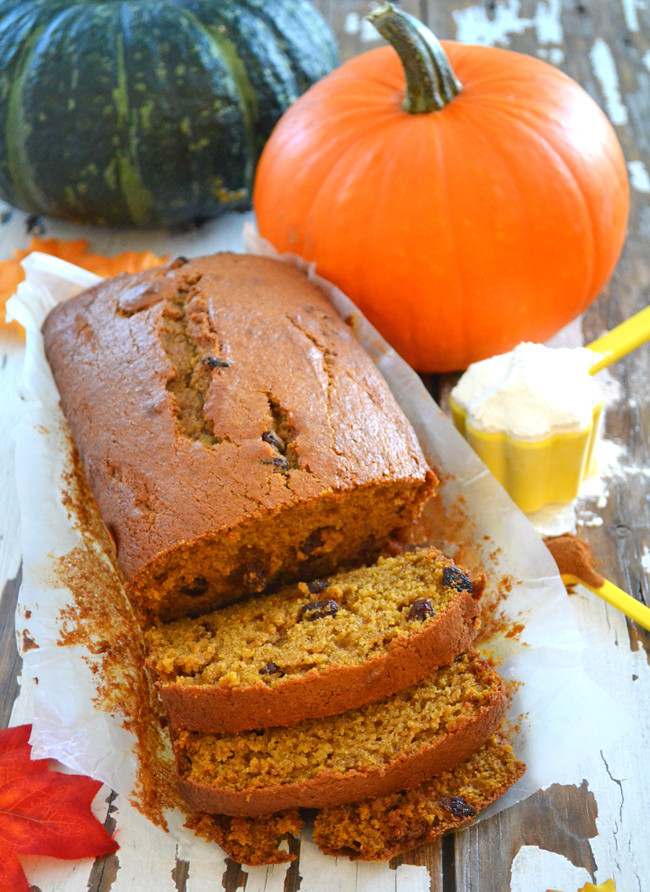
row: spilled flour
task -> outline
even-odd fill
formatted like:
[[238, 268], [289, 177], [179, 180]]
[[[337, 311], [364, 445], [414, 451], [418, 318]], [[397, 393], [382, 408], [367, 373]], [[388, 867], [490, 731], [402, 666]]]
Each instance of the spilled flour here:
[[644, 570], [647, 574], [650, 574], [650, 549], [646, 546], [644, 546], [642, 555], [641, 560], [642, 566]]

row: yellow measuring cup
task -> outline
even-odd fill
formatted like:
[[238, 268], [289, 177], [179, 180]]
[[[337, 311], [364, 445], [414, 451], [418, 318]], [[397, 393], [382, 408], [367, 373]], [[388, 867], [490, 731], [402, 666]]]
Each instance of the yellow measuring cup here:
[[[581, 430], [556, 432], [538, 439], [519, 439], [504, 431], [479, 429], [468, 420], [467, 411], [455, 399], [452, 391], [450, 403], [454, 424], [508, 492], [515, 503], [528, 515], [551, 503], [569, 503], [574, 500], [584, 479], [594, 468], [594, 453], [604, 404], [602, 401], [593, 407], [591, 422]], [[650, 338], [650, 305], [587, 346], [595, 355], [595, 360], [588, 370], [592, 375], [633, 350]]]

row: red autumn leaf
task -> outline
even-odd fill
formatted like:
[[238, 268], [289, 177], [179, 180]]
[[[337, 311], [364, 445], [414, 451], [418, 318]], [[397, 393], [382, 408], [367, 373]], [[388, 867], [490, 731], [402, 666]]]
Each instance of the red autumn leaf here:
[[9, 892], [29, 892], [30, 887], [21, 865], [17, 858], [12, 855], [0, 852], [0, 888]]
[[[25, 747], [28, 743], [31, 732], [31, 725], [23, 725], [4, 729], [0, 734], [0, 738], [2, 742], [1, 747], [1, 753], [3, 754], [11, 750], [22, 750], [24, 753]], [[29, 759], [29, 751], [27, 755]]]
[[6, 854], [0, 850], [0, 888], [9, 892], [29, 892], [30, 887], [21, 865], [17, 858], [10, 854]]
[[31, 725], [24, 725], [0, 730], [0, 788], [9, 783], [19, 774], [28, 774], [41, 773], [48, 768], [49, 760], [31, 760], [31, 748], [28, 743], [31, 730]]
[[28, 742], [31, 726], [0, 730], [0, 888], [5, 892], [25, 892], [30, 889], [16, 855], [46, 855], [68, 860], [105, 855], [115, 851], [119, 846], [92, 813], [91, 804], [102, 783], [86, 777], [49, 771], [47, 759], [30, 760], [31, 748]]

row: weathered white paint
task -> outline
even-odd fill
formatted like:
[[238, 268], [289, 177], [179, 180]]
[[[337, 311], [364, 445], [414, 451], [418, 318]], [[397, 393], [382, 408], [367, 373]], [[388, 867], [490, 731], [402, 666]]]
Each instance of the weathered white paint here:
[[[619, 892], [643, 892], [650, 870], [650, 849], [635, 842], [635, 828], [647, 826], [646, 810], [650, 795], [650, 779], [647, 772], [646, 755], [650, 748], [650, 714], [634, 705], [650, 702], [650, 667], [644, 650], [630, 651], [626, 617], [587, 590], [579, 588], [570, 601], [574, 612], [582, 628], [587, 630], [590, 638], [589, 671], [594, 681], [609, 691], [626, 710], [635, 714], [637, 720], [634, 736], [621, 735], [616, 742], [603, 748], [598, 756], [589, 759], [577, 773], [576, 782], [587, 779], [598, 806], [597, 824], [598, 835], [590, 842], [597, 866], [596, 881], [601, 884], [612, 877]], [[594, 715], [594, 732], [612, 720], [607, 714]]]
[[376, 28], [364, 17], [355, 12], [350, 12], [346, 17], [344, 23], [344, 32], [352, 35], [359, 34], [361, 42], [376, 42], [382, 40]]
[[626, 125], [628, 121], [628, 111], [622, 99], [618, 76], [613, 55], [607, 43], [601, 38], [597, 38], [594, 43], [589, 53], [592, 69], [601, 87], [607, 113], [613, 125]]
[[644, 193], [650, 193], [650, 176], [644, 162], [640, 160], [628, 161], [627, 165], [631, 187], [637, 191]]
[[20, 561], [19, 526], [18, 521], [19, 514], [17, 490], [13, 472], [14, 445], [10, 432], [20, 419], [22, 411], [22, 404], [16, 392], [16, 387], [22, 370], [24, 342], [19, 333], [4, 331], [0, 345], [0, 366], [3, 383], [2, 396], [0, 400], [0, 441], [2, 445], [2, 478], [0, 482], [0, 517], [4, 518], [0, 538], [0, 592], [5, 580], [14, 578], [18, 572]]
[[[401, 865], [395, 870], [386, 870], [386, 864], [367, 862], [353, 862], [346, 858], [331, 858], [322, 853], [305, 833], [301, 844], [300, 869], [302, 880], [300, 887], [301, 892], [430, 892], [430, 879], [426, 868], [409, 865]], [[250, 892], [247, 884], [246, 892]]]
[[[587, 777], [589, 791], [594, 795], [597, 806], [596, 824], [598, 833], [590, 842], [597, 869], [594, 879], [562, 856], [531, 846], [522, 847], [513, 862], [511, 892], [530, 892], [546, 889], [576, 892], [588, 881], [602, 884], [613, 878], [617, 889], [643, 892], [645, 879], [650, 875], [650, 853], [646, 847], [633, 843], [634, 828], [645, 825], [645, 808], [650, 796], [650, 786], [643, 756], [650, 743], [650, 719], [645, 713], [638, 723], [636, 739], [629, 740], [625, 735], [573, 770], [573, 776], [558, 777], [558, 782], [579, 784]], [[627, 622], [624, 616], [588, 591], [579, 587], [570, 601], [575, 614], [590, 637], [589, 669], [594, 681], [606, 688], [623, 704], [646, 703], [650, 694], [650, 669], [644, 651], [631, 652], [628, 646]], [[608, 715], [595, 715], [594, 731], [608, 723]]]
[[498, 45], [507, 46], [511, 35], [524, 33], [530, 26], [530, 20], [521, 18], [519, 14], [521, 5], [519, 0], [509, 0], [505, 3], [500, 3], [495, 6], [493, 13], [489, 14], [484, 6], [473, 6], [460, 10], [454, 10], [452, 14], [457, 28], [457, 39], [463, 43], [487, 45]]
[[358, 33], [360, 29], [360, 24], [361, 18], [359, 14], [355, 12], [350, 12], [346, 17], [344, 23], [344, 32], [353, 35]]
[[558, 47], [552, 47], [548, 49], [542, 48], [536, 53], [537, 57], [557, 67], [559, 67], [564, 60], [564, 52]]
[[110, 892], [133, 892], [144, 885], [142, 880], [146, 877], [146, 888], [158, 892], [177, 892], [177, 887], [172, 875], [175, 864], [176, 845], [172, 837], [156, 827], [120, 797], [116, 802], [117, 808], [113, 816], [117, 823], [116, 837], [121, 847], [115, 855], [120, 865]]
[[[507, 46], [512, 35], [521, 34], [533, 28], [538, 43], [542, 46], [559, 45], [563, 42], [563, 32], [560, 13], [562, 5], [560, 0], [547, 0], [539, 3], [532, 17], [521, 16], [521, 0], [508, 0], [508, 2], [498, 3], [490, 13], [483, 4], [452, 12], [457, 28], [457, 39], [463, 43]], [[552, 61], [556, 63], [557, 53]]]
[[[181, 841], [176, 846], [175, 857], [180, 861], [188, 862], [188, 873], [185, 892], [211, 892], [222, 889], [222, 879], [227, 868], [225, 853], [216, 845], [196, 836], [191, 836], [187, 833], [177, 833], [174, 838]], [[170, 817], [170, 830], [174, 833], [174, 823], [180, 828], [184, 820], [180, 814]], [[255, 892], [267, 888], [264, 884], [256, 885], [252, 884], [248, 886], [248, 892]], [[276, 886], [268, 886], [268, 892], [275, 892]], [[285, 872], [282, 868], [281, 872], [283, 879]]]
[[19, 858], [31, 887], [36, 887], [43, 892], [86, 892], [88, 884], [88, 878], [93, 865], [93, 859], [85, 859], [73, 862], [58, 861], [52, 858], [27, 856]]
[[[246, 867], [247, 879], [245, 888], [247, 892], [284, 892], [286, 875], [287, 873], [288, 865], [273, 865], [265, 867]], [[203, 887], [196, 885], [196, 892], [201, 892], [208, 887]], [[187, 892], [192, 892], [188, 888]]]
[[650, 550], [647, 546], [643, 546], [643, 552], [641, 558], [641, 563], [645, 573], [650, 575]]
[[647, 7], [645, 0], [621, 0], [625, 22], [629, 31], [638, 32], [640, 28], [638, 13], [639, 9], [646, 9]]
[[546, 3], [539, 3], [536, 8], [532, 21], [534, 22], [535, 29], [538, 42], [543, 45], [552, 44], [559, 45], [563, 43], [563, 31], [561, 19], [562, 4], [560, 0], [547, 0]]
[[[561, 892], [575, 892], [592, 879], [585, 869], [576, 867], [564, 856], [543, 850], [535, 846], [523, 846], [516, 855], [512, 865], [510, 892], [532, 892], [532, 890], [561, 890]], [[537, 877], [537, 884], [532, 887], [531, 882], [532, 877]]]

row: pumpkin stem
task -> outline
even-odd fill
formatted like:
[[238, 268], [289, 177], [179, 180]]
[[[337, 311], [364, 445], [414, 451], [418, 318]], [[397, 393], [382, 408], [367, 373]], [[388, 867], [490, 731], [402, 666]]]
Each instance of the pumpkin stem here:
[[462, 89], [436, 36], [416, 18], [387, 2], [370, 12], [367, 18], [396, 50], [403, 66], [406, 78], [407, 90], [403, 105], [404, 109], [411, 114], [429, 113], [444, 108]]

